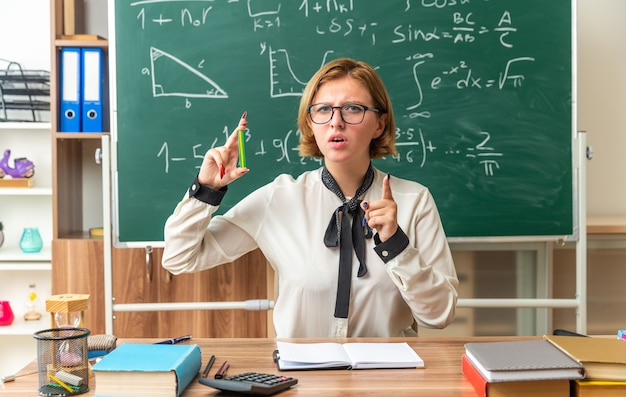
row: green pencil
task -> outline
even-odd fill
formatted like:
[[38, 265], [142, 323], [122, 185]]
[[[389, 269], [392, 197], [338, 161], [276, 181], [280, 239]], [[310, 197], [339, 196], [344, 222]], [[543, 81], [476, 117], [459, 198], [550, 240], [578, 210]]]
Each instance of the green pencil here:
[[246, 157], [245, 148], [244, 131], [239, 129], [238, 134], [238, 141], [239, 155], [239, 159], [240, 167], [245, 168], [246, 166]]

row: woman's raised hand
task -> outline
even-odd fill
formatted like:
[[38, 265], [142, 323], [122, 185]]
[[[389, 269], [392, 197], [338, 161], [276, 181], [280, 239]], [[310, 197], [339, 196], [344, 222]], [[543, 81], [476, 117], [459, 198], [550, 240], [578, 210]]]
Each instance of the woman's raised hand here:
[[205, 153], [198, 177], [198, 181], [214, 190], [218, 190], [247, 173], [250, 169], [243, 167], [237, 167], [239, 154], [238, 139], [238, 131], [245, 131], [247, 124], [246, 116], [248, 112], [244, 112], [236, 129], [230, 134], [225, 145], [223, 146], [210, 149]]

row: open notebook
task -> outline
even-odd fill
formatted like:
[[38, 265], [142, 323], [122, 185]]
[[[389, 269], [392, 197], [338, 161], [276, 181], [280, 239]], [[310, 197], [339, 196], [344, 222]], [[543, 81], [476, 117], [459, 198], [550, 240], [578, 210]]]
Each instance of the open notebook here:
[[279, 370], [328, 369], [363, 369], [386, 368], [415, 368], [424, 367], [424, 361], [406, 342], [390, 343], [347, 343], [343, 344], [327, 342], [317, 343], [296, 343], [277, 341], [277, 355], [276, 360]]

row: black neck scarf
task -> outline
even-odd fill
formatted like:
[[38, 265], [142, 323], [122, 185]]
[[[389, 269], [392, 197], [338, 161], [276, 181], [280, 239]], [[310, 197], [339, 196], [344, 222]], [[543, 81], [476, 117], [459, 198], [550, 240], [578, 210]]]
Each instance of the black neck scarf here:
[[[352, 270], [352, 253], [353, 247], [360, 264], [358, 272], [358, 278], [368, 273], [365, 261], [365, 238], [372, 238], [372, 230], [363, 225], [364, 212], [360, 206], [360, 198], [372, 184], [374, 177], [374, 171], [371, 164], [365, 175], [363, 183], [356, 192], [354, 196], [348, 202], [335, 180], [325, 166], [322, 170], [322, 181], [325, 186], [339, 197], [344, 204], [338, 207], [333, 213], [324, 236], [324, 244], [328, 247], [340, 247], [337, 296], [334, 317], [347, 319], [349, 310]], [[349, 224], [348, 215], [352, 215], [352, 225]]]

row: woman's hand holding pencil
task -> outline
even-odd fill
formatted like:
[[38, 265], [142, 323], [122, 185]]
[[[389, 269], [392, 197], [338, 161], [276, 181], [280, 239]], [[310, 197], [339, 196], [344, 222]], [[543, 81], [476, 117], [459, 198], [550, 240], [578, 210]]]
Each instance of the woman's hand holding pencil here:
[[205, 153], [198, 177], [198, 181], [214, 190], [218, 190], [239, 178], [249, 171], [246, 165], [245, 138], [245, 131], [247, 127], [246, 112], [244, 112], [236, 129], [229, 136], [224, 146], [212, 148]]

